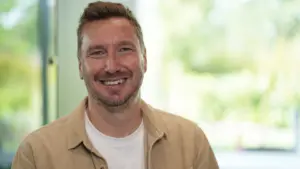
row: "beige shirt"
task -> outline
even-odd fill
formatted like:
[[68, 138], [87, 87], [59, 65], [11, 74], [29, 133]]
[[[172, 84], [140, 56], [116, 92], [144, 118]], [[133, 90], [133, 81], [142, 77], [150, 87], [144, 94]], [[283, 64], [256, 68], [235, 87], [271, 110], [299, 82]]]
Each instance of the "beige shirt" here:
[[[84, 111], [87, 100], [85, 99], [72, 113], [49, 124], [28, 135], [20, 146], [13, 161], [12, 169], [108, 169], [106, 160], [101, 156], [101, 152], [97, 152], [89, 140], [86, 133], [84, 125]], [[145, 169], [219, 169], [214, 154], [204, 133], [195, 123], [175, 115], [158, 110], [153, 108], [142, 101], [142, 105], [143, 119], [146, 131], [145, 136]]]

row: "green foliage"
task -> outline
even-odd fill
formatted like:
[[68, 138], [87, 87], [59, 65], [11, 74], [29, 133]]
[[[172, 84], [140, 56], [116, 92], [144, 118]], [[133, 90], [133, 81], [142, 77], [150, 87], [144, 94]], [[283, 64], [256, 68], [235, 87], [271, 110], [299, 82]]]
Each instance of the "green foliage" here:
[[10, 11], [15, 5], [16, 7], [16, 0], [1, 0], [0, 11], [0, 15], [1, 17], [1, 13], [5, 13]]
[[27, 59], [22, 59], [15, 57], [2, 56], [0, 59], [0, 89], [1, 87], [0, 96], [1, 94], [0, 101], [0, 118], [4, 113], [13, 112], [17, 112], [21, 110], [28, 109], [30, 105], [31, 96], [33, 83], [33, 72], [34, 68], [32, 68], [30, 61]]
[[9, 55], [12, 57], [23, 56], [28, 50], [29, 44], [24, 41], [24, 40], [20, 35], [19, 31], [17, 32], [14, 30], [10, 30], [4, 29], [0, 24], [0, 49], [1, 57], [6, 57], [2, 55]]
[[[287, 127], [288, 115], [293, 109], [298, 108], [300, 91], [299, 82], [295, 82], [295, 74], [300, 73], [300, 69], [296, 67], [297, 58], [295, 54], [289, 53], [290, 48], [296, 44], [300, 37], [300, 15], [299, 11], [300, 1], [287, 1], [283, 0], [277, 1], [269, 0], [263, 1], [259, 0], [243, 1], [235, 0], [231, 1], [227, 0], [216, 1], [210, 0], [190, 0], [186, 1], [180, 0], [167, 0], [162, 2], [162, 13], [164, 17], [166, 40], [165, 61], [166, 65], [173, 62], [180, 63], [187, 75], [192, 73], [196, 79], [209, 75], [217, 79], [215, 83], [212, 83], [212, 89], [197, 89], [202, 91], [206, 91], [204, 95], [199, 94], [199, 99], [206, 107], [198, 112], [205, 112], [203, 115], [205, 119], [219, 121], [232, 116], [236, 117], [240, 120], [251, 121], [256, 123], [271, 124], [281, 127]], [[217, 92], [225, 85], [228, 92]], [[291, 88], [287, 83], [299, 84]], [[246, 78], [250, 81], [243, 82]]]
[[[187, 71], [199, 71], [199, 73], [227, 73], [239, 71], [252, 67], [253, 58], [249, 57], [256, 54], [251, 49], [260, 48], [262, 44], [267, 44], [274, 40], [274, 36], [280, 36], [286, 38], [295, 38], [300, 29], [300, 25], [299, 10], [295, 7], [300, 5], [298, 1], [279, 1], [277, 5], [274, 1], [261, 1], [255, 0], [242, 4], [238, 4], [230, 10], [220, 9], [211, 0], [199, 1], [194, 0], [184, 1], [179, 0], [175, 1], [166, 1], [162, 10], [165, 17], [166, 28], [165, 32], [168, 40], [166, 55], [167, 60], [179, 59]], [[273, 28], [277, 35], [269, 35]], [[241, 55], [238, 57], [228, 57], [228, 55]], [[203, 64], [202, 60], [206, 60], [207, 64]], [[172, 11], [178, 11], [177, 15]], [[233, 51], [238, 48], [241, 51]], [[231, 43], [236, 46], [230, 47]], [[271, 6], [268, 8], [265, 6]]]
[[32, 52], [36, 45], [37, 34], [36, 36], [37, 28], [37, 23], [36, 6], [31, 6], [25, 10], [26, 15], [21, 18], [16, 25], [15, 25], [11, 28], [6, 28], [2, 25], [0, 23], [0, 54], [3, 55], [8, 55], [14, 57], [24, 57], [28, 56], [28, 52]]
[[37, 81], [39, 76], [38, 71], [38, 67], [35, 63], [34, 57], [36, 52], [36, 34], [37, 30], [36, 17], [37, 19], [36, 11], [37, 7], [36, 4], [27, 8], [22, 14], [21, 18], [11, 28], [4, 25], [6, 16], [16, 9], [19, 4], [14, 0], [1, 0], [0, 7], [0, 19], [3, 19], [0, 23], [0, 137], [0, 151], [6, 143], [11, 143], [16, 144], [24, 132], [28, 128], [22, 123], [17, 122], [17, 117], [21, 117], [32, 107], [32, 96], [33, 92], [39, 90]]
[[[27, 109], [30, 104], [30, 98], [32, 90], [33, 80], [33, 73], [35, 69], [32, 64], [32, 57], [27, 57], [32, 55], [36, 45], [36, 6], [32, 6], [25, 10], [26, 15], [23, 16], [16, 25], [11, 28], [6, 28], [0, 24], [0, 89], [1, 87], [0, 96], [0, 118], [2, 113], [9, 111], [16, 112], [23, 108]], [[7, 11], [11, 11], [18, 4], [14, 1], [6, 0], [6, 2], [0, 4], [0, 9], [4, 9]]]
[[37, 16], [37, 5], [32, 5], [25, 10], [26, 16], [23, 17], [17, 26], [14, 27], [14, 32], [18, 32], [20, 38], [21, 37], [25, 42], [23, 43], [28, 45], [28, 49], [27, 53], [32, 51], [32, 50], [36, 48], [37, 44]]

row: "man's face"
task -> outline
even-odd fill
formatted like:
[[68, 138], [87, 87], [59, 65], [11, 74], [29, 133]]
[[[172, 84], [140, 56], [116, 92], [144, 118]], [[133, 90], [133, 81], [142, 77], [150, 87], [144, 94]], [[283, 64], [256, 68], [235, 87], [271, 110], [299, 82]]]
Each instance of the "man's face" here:
[[143, 79], [144, 72], [146, 71], [146, 54], [143, 55], [141, 49], [139, 41], [134, 28], [128, 20], [124, 18], [112, 18], [104, 20], [96, 21], [87, 24], [83, 27], [82, 36], [82, 44], [80, 53], [79, 66], [80, 74], [84, 80], [88, 91], [91, 96], [99, 101], [103, 104], [110, 107], [114, 107], [123, 105], [138, 95]]

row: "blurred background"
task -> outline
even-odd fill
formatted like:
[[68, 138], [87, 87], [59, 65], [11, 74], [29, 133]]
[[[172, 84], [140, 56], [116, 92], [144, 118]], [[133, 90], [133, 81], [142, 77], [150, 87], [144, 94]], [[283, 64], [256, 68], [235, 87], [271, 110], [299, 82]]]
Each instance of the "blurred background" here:
[[[194, 121], [203, 129], [214, 149], [221, 169], [300, 169], [300, 125], [299, 121], [300, 101], [300, 48], [300, 0], [150, 0], [114, 0], [124, 4], [132, 9], [140, 22], [144, 32], [149, 64], [142, 90], [142, 97], [148, 102], [158, 108], [166, 110]], [[40, 127], [73, 110], [86, 94], [84, 84], [79, 80], [76, 52], [76, 31], [79, 17], [84, 8], [92, 0], [0, 0], [0, 169], [8, 169], [19, 144], [27, 134]]]

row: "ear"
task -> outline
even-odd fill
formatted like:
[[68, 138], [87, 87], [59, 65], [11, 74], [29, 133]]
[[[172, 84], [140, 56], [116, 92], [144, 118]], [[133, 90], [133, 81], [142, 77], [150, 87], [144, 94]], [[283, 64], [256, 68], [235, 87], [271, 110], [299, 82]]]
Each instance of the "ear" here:
[[[78, 63], [79, 69], [80, 80], [81, 79], [83, 79], [83, 71], [82, 62], [81, 58], [78, 58], [78, 61], [79, 65]], [[79, 55], [79, 57], [80, 57], [80, 56]]]
[[146, 72], [147, 70], [147, 55], [146, 48], [144, 48], [143, 57], [143, 62], [142, 60], [143, 64], [143, 71]]

